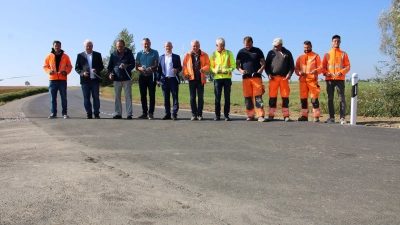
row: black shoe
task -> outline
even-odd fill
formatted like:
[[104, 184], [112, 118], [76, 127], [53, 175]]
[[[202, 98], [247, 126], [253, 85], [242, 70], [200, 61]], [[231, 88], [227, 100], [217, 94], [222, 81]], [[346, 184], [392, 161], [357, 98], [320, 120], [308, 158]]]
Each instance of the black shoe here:
[[231, 121], [231, 119], [229, 117], [225, 117], [225, 121]]
[[48, 115], [48, 119], [50, 119], [57, 118], [57, 114], [53, 113], [49, 116]]
[[87, 114], [87, 118], [86, 116], [87, 119], [92, 119], [92, 117], [93, 119], [92, 114]]
[[132, 116], [127, 116], [127, 119], [130, 120], [132, 119]]
[[99, 114], [95, 114], [95, 118], [94, 116], [95, 119], [100, 119], [100, 118]]
[[173, 119], [174, 121], [178, 120], [177, 115], [176, 115], [172, 117], [172, 121]]
[[308, 117], [304, 116], [302, 116], [298, 118], [298, 121], [308, 121]]
[[141, 119], [148, 119], [147, 115], [148, 114], [144, 113], [142, 115], [137, 118]]
[[166, 115], [160, 120], [171, 120], [171, 115]]
[[219, 121], [220, 120], [220, 116], [215, 116], [214, 121]]
[[122, 116], [120, 115], [117, 115], [113, 116], [113, 119], [122, 119]]

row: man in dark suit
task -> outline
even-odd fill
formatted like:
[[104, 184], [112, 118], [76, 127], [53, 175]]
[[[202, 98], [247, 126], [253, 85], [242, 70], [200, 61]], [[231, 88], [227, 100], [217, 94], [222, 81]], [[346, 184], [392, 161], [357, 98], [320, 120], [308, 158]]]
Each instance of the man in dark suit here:
[[[100, 72], [104, 69], [101, 53], [93, 51], [93, 43], [89, 40], [85, 40], [84, 45], [85, 51], [77, 55], [75, 70], [80, 76], [80, 82], [83, 94], [84, 100], [84, 105], [87, 115], [87, 119], [93, 119], [93, 113], [96, 119], [100, 119], [99, 112], [100, 107], [99, 90], [99, 85], [102, 81], [100, 76]], [[93, 111], [92, 110], [92, 105], [90, 99], [91, 94], [93, 99]]]
[[[182, 71], [182, 67], [180, 57], [177, 55], [172, 53], [172, 49], [173, 47], [171, 42], [166, 42], [164, 46], [166, 53], [160, 56], [158, 62], [158, 73], [156, 79], [158, 87], [161, 85], [164, 98], [165, 115], [161, 120], [171, 120], [169, 119], [177, 120], [177, 113], [179, 109], [178, 94], [180, 81], [179, 77], [179, 73]], [[173, 104], [173, 108], [172, 119], [171, 114], [170, 95], [172, 93]]]

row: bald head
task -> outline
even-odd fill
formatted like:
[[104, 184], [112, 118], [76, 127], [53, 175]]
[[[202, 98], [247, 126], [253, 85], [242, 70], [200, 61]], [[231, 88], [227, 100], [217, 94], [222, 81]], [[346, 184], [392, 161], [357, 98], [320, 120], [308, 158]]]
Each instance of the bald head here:
[[164, 46], [166, 53], [167, 54], [171, 54], [172, 52], [173, 47], [171, 42], [165, 42]]

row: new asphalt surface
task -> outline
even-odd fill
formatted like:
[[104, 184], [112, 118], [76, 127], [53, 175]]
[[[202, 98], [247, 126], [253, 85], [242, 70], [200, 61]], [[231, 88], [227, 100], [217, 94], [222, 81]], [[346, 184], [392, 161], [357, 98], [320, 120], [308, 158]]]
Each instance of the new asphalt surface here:
[[[114, 105], [113, 101], [101, 99], [101, 120], [87, 120], [80, 89], [68, 90], [68, 112], [70, 119], [46, 119], [50, 112], [49, 93], [42, 94], [3, 105], [0, 110], [0, 224], [400, 224], [400, 130], [383, 128], [307, 122], [246, 122], [244, 116], [232, 116], [232, 121], [213, 121], [214, 113], [204, 113], [205, 121], [190, 121], [190, 111], [180, 110], [178, 114], [179, 121], [163, 121], [164, 109], [157, 107], [154, 120], [134, 119], [112, 120]], [[141, 115], [141, 106], [134, 105], [134, 117]], [[122, 116], [126, 118], [124, 103]]]

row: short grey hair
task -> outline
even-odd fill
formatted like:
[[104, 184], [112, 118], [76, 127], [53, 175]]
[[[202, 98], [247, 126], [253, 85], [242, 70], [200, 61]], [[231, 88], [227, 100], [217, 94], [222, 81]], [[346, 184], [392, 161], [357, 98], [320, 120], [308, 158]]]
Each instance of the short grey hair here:
[[196, 40], [192, 40], [191, 42], [191, 46], [192, 45], [196, 43], [198, 43], [200, 46], [200, 42], [199, 41], [195, 39]]
[[222, 38], [217, 38], [216, 40], [216, 44], [221, 44], [225, 45], [225, 40]]
[[91, 40], [87, 39], [84, 41], [84, 46], [89, 43], [91, 43], [93, 46], [93, 42]]

